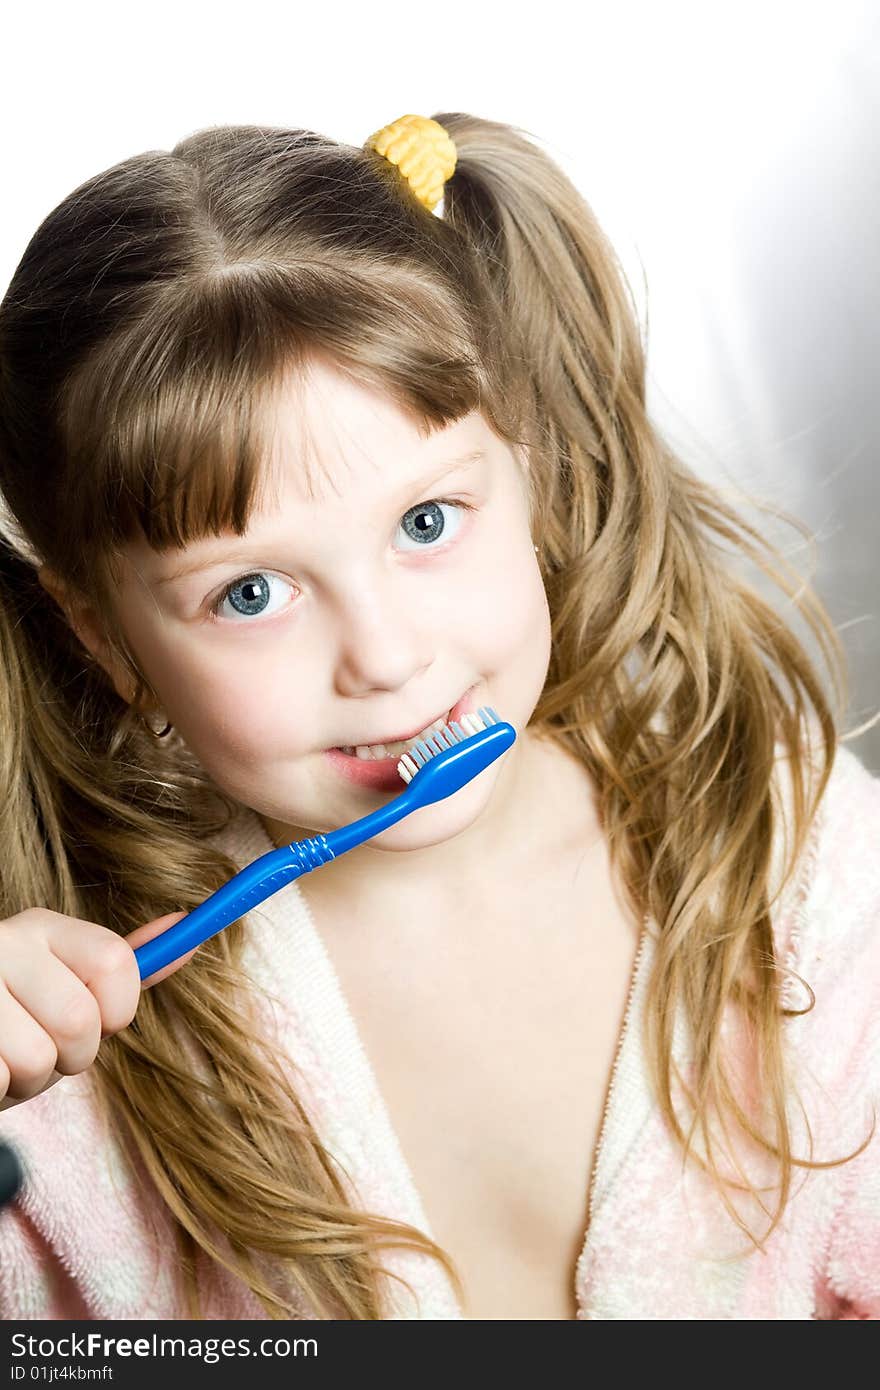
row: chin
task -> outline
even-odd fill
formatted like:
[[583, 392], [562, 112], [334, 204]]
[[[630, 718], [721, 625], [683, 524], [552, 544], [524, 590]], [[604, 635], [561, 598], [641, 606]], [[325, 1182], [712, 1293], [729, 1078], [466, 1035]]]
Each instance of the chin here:
[[467, 830], [479, 817], [490, 799], [499, 770], [490, 766], [473, 781], [447, 798], [413, 812], [397, 823], [365, 843], [365, 848], [374, 847], [389, 851], [411, 851], [442, 843]]

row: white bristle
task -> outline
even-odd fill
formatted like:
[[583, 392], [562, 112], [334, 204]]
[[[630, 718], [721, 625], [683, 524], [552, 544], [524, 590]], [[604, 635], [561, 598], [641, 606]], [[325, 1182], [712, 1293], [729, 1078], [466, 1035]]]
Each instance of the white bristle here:
[[427, 740], [418, 740], [397, 764], [397, 770], [404, 782], [409, 783], [419, 770], [437, 754], [500, 721], [498, 716], [492, 708], [483, 706], [474, 714], [464, 714], [460, 720], [445, 724]]

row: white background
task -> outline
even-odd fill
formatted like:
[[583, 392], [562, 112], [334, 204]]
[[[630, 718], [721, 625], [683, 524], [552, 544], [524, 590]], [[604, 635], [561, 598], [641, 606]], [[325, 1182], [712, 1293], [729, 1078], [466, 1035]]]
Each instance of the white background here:
[[[171, 146], [195, 128], [230, 123], [307, 127], [353, 144], [405, 112], [466, 111], [519, 126], [537, 136], [591, 204], [615, 245], [634, 290], [648, 344], [650, 411], [667, 436], [700, 475], [748, 490], [800, 516], [818, 535], [816, 586], [842, 632], [854, 680], [848, 727], [857, 726], [880, 706], [878, 587], [880, 286], [880, 6], [861, 0], [828, 3], [740, 0], [735, 3], [589, 3], [394, 5], [335, 3], [308, 7], [289, 2], [229, 7], [201, 4], [49, 4], [6, 11], [0, 23], [3, 75], [0, 103], [5, 206], [0, 226], [0, 290], [4, 290], [27, 243], [44, 215], [82, 180], [134, 153]], [[791, 528], [759, 522], [803, 573], [813, 573], [802, 542]], [[880, 773], [879, 726], [848, 746]], [[784, 594], [770, 587], [767, 594], [788, 610]]]

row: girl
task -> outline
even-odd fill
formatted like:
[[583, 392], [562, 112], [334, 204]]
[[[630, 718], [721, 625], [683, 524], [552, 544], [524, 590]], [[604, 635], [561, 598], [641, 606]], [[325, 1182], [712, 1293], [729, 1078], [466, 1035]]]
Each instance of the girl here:
[[[844, 655], [826, 610], [773, 566], [771, 547], [670, 452], [645, 412], [645, 360], [624, 279], [588, 205], [524, 131], [461, 114], [403, 118], [355, 149], [305, 131], [217, 127], [119, 164], [79, 187], [46, 218], [27, 248], [0, 310], [0, 486], [8, 509], [0, 607], [2, 757], [0, 949], [0, 1133], [23, 1161], [23, 1188], [0, 1216], [0, 1313], [8, 1318], [799, 1318], [880, 1316], [880, 1163], [876, 1143], [880, 784], [841, 743], [820, 679], [792, 632], [732, 567], [738, 552], [759, 562], [809, 619], [844, 701]], [[141, 986], [133, 952], [271, 847], [352, 822], [401, 790], [393, 742], [487, 704], [519, 731], [515, 745], [470, 785], [287, 888]]]

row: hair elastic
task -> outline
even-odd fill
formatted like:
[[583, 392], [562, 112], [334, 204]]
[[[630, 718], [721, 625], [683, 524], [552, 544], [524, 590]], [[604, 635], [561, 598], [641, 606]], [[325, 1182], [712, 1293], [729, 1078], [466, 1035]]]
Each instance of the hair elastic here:
[[442, 197], [445, 183], [453, 174], [457, 161], [456, 146], [444, 127], [433, 119], [413, 114], [407, 114], [384, 126], [365, 141], [364, 148], [373, 150], [398, 168], [420, 203], [431, 212]]

